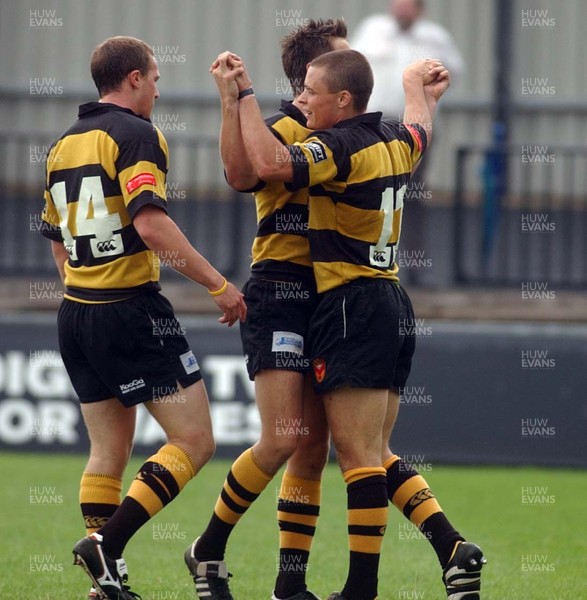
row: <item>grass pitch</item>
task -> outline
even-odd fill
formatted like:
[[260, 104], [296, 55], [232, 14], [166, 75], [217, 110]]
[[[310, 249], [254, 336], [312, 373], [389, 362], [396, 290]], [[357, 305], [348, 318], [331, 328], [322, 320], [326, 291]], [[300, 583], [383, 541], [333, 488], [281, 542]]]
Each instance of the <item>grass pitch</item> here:
[[[462, 468], [436, 466], [423, 473], [451, 521], [464, 536], [482, 546], [489, 561], [483, 572], [482, 600], [574, 600], [587, 597], [585, 570], [587, 540], [584, 513], [587, 479], [584, 471], [477, 467]], [[0, 459], [3, 485], [0, 535], [2, 562], [0, 598], [9, 600], [39, 600], [86, 599], [90, 582], [80, 568], [72, 566], [71, 546], [84, 534], [78, 503], [78, 484], [85, 461], [85, 456], [16, 454], [2, 453]], [[132, 588], [146, 600], [195, 600], [195, 591], [183, 562], [183, 550], [205, 528], [230, 462], [217, 460], [211, 462], [173, 503], [142, 528], [130, 542], [125, 552]], [[231, 538], [225, 560], [234, 575], [230, 585], [236, 600], [269, 600], [275, 578], [278, 553], [278, 531], [275, 514], [279, 475], [239, 523]], [[380, 567], [379, 600], [440, 600], [445, 598], [440, 569], [433, 550], [419, 532], [392, 507]], [[322, 508], [307, 577], [310, 588], [322, 598], [343, 585], [347, 567], [345, 488], [337, 467], [329, 464], [324, 477]], [[133, 459], [124, 482], [128, 484], [142, 459]]]

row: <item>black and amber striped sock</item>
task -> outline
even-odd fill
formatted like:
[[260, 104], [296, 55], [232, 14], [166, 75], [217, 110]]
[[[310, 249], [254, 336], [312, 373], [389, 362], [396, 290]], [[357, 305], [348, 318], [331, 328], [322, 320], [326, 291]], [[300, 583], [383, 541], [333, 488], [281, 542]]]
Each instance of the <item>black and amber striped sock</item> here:
[[319, 514], [321, 493], [321, 480], [310, 480], [297, 477], [291, 474], [286, 470], [283, 476], [279, 493], [278, 508], [278, 517], [280, 545], [280, 553], [277, 578], [275, 586], [275, 597], [280, 598], [288, 598], [306, 590], [305, 578], [308, 564], [308, 560]]
[[120, 504], [121, 500], [122, 480], [114, 476], [84, 472], [81, 479], [79, 498], [80, 506], [85, 525], [87, 535], [94, 533], [108, 521]]
[[417, 526], [433, 547], [443, 568], [449, 560], [457, 541], [465, 541], [460, 535], [445, 516], [437, 500], [431, 491], [426, 481], [414, 468], [397, 455], [393, 455], [383, 464], [387, 471], [387, 477], [388, 495], [393, 504], [413, 523]]
[[378, 571], [380, 552], [388, 516], [388, 504], [386, 474], [384, 467], [367, 467], [348, 470], [342, 474], [347, 485], [348, 524], [350, 556], [349, 569], [346, 583], [341, 593], [343, 597], [352, 600], [372, 600], [377, 597]]
[[248, 449], [239, 456], [233, 464], [225, 480], [223, 488], [217, 500], [212, 517], [205, 531], [200, 537], [194, 553], [197, 561], [223, 560], [227, 542], [231, 532], [235, 525], [272, 479], [274, 477], [265, 472], [257, 462], [251, 449]]
[[111, 518], [98, 532], [104, 536], [103, 548], [105, 552], [113, 558], [120, 557], [127, 542], [137, 530], [175, 498], [196, 473], [192, 462], [188, 455], [180, 448], [171, 444], [167, 444], [161, 448], [141, 466], [119, 508]]

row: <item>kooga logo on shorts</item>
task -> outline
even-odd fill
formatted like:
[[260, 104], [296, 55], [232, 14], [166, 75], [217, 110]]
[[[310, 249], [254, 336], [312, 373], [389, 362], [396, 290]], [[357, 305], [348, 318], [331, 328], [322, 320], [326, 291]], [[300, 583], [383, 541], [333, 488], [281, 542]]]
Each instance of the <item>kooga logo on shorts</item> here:
[[131, 382], [125, 384], [121, 384], [120, 387], [122, 394], [128, 393], [129, 392], [134, 391], [143, 387], [146, 385], [143, 378], [135, 379]]

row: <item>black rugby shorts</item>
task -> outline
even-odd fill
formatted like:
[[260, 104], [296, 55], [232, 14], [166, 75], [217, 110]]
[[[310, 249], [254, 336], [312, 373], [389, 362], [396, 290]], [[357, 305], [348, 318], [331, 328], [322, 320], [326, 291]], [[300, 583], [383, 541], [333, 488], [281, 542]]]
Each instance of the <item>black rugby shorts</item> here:
[[186, 388], [201, 379], [199, 365], [185, 338], [185, 332], [175, 317], [172, 306], [161, 293], [144, 293], [122, 301], [97, 304], [87, 304], [65, 299], [60, 308], [58, 316], [58, 330], [61, 355], [74, 388], [82, 403], [90, 403], [116, 397], [127, 407], [178, 392], [178, 383]]
[[324, 293], [310, 324], [309, 341], [311, 349], [314, 387], [317, 393], [321, 394], [345, 387], [388, 389], [404, 387], [407, 381], [415, 348], [414, 316], [412, 304], [404, 289], [398, 284], [386, 279], [372, 279], [362, 278]]

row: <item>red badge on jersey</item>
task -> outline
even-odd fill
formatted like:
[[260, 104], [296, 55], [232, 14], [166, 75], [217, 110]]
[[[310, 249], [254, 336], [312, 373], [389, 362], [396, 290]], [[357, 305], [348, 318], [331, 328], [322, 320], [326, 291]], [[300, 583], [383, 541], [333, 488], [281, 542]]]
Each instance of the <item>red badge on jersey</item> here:
[[419, 131], [414, 127], [412, 125], [406, 124], [405, 127], [411, 134], [412, 136], [415, 140], [417, 144], [418, 150], [420, 152], [422, 152], [423, 148], [423, 142]]
[[135, 176], [127, 182], [126, 187], [127, 193], [130, 194], [137, 189], [143, 185], [156, 185], [156, 180], [154, 175], [150, 173], [142, 173]]
[[324, 379], [326, 372], [326, 364], [324, 360], [325, 359], [317, 358], [313, 360], [313, 364], [314, 374], [317, 383], [321, 383]]

